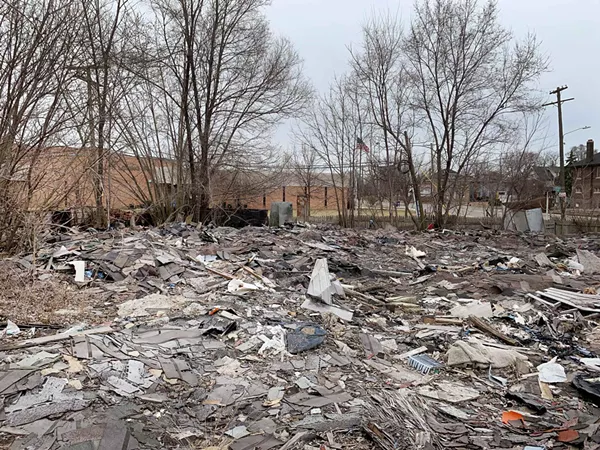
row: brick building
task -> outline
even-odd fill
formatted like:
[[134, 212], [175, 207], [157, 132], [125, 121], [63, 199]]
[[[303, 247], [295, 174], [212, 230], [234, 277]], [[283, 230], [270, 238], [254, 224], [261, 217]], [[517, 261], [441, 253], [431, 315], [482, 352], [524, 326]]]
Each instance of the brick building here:
[[[86, 208], [95, 206], [94, 184], [97, 155], [96, 150], [64, 147], [51, 147], [37, 155], [35, 161], [24, 162], [11, 181], [20, 191], [23, 202], [30, 195], [27, 207], [32, 210], [62, 210]], [[164, 192], [175, 183], [173, 179], [174, 165], [172, 161], [155, 158], [137, 158], [131, 155], [117, 154], [106, 154], [102, 184], [106, 203], [113, 209], [122, 209], [135, 207], [152, 202], [158, 192]]]
[[[337, 211], [339, 202], [349, 208], [349, 187], [341, 188], [341, 181], [336, 179], [335, 187], [328, 172], [312, 176], [311, 185], [307, 186], [295, 174], [285, 171], [278, 173], [256, 173], [246, 174], [246, 179], [239, 182], [238, 186], [227, 189], [222, 188], [226, 183], [215, 182], [214, 195], [214, 202], [223, 206], [242, 207], [253, 209], [271, 210], [271, 203], [284, 201], [293, 203], [294, 212], [301, 216], [309, 216], [318, 212]], [[269, 178], [268, 183], [263, 180]], [[219, 193], [219, 189], [225, 192]]]
[[[36, 157], [36, 162], [24, 163], [12, 181], [23, 202], [28, 201], [26, 209], [55, 211], [91, 208], [95, 206], [94, 182], [97, 154], [94, 149], [84, 148], [53, 147], [46, 149]], [[211, 190], [214, 206], [227, 206], [269, 210], [272, 202], [287, 201], [292, 203], [296, 212], [306, 210], [308, 216], [311, 211], [336, 211], [338, 199], [348, 200], [348, 189], [334, 188], [329, 172], [314, 176], [310, 187], [304, 186], [294, 174], [285, 172], [249, 172], [243, 173], [222, 171], [213, 175]], [[174, 191], [178, 181], [175, 161], [156, 158], [139, 158], [135, 156], [115, 152], [106, 154], [103, 179], [104, 203], [112, 209], [128, 209], [150, 204], [158, 200], [169, 202], [174, 201]]]
[[595, 209], [600, 208], [600, 154], [595, 152], [593, 140], [588, 140], [586, 147], [586, 155], [584, 160], [573, 163], [573, 182], [571, 196], [571, 206], [575, 208], [586, 209]]

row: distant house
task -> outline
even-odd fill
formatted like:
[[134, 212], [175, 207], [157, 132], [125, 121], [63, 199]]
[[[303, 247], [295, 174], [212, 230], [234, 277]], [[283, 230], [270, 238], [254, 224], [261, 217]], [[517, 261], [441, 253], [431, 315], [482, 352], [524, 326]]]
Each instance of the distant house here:
[[[448, 179], [446, 189], [446, 202], [450, 201], [453, 205], [464, 204], [470, 202], [473, 180], [471, 176], [459, 175], [453, 170], [451, 170], [448, 175]], [[430, 176], [426, 176], [424, 180], [421, 183], [420, 190], [422, 201], [425, 203], [433, 203], [435, 194], [438, 190], [437, 181], [437, 173], [434, 173]]]
[[551, 192], [555, 189], [553, 188], [558, 185], [559, 181], [560, 168], [552, 166], [548, 167], [537, 166], [533, 168], [535, 179], [542, 183], [545, 191]]
[[584, 160], [577, 162], [573, 164], [574, 171], [573, 176], [573, 182], [571, 196], [571, 201], [572, 207], [586, 209], [593, 209], [600, 208], [600, 154], [595, 152], [593, 140], [588, 140], [586, 147], [586, 156]]
[[546, 198], [546, 195], [551, 193], [558, 182], [559, 168], [553, 167], [533, 166], [527, 174], [512, 175], [512, 180], [510, 174], [503, 173], [499, 171], [491, 171], [479, 174], [472, 184], [471, 197], [471, 201], [486, 201], [490, 202], [495, 200], [497, 203], [518, 202], [527, 201], [533, 199]]

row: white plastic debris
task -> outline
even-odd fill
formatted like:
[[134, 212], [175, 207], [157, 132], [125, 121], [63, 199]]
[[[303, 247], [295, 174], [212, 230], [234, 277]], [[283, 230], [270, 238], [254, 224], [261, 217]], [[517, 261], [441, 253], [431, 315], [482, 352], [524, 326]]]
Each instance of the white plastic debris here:
[[7, 336], [13, 336], [19, 334], [21, 331], [19, 327], [13, 322], [11, 320], [7, 320], [7, 326], [5, 330], [4, 331], [4, 335]]
[[281, 326], [277, 325], [278, 326], [268, 326], [264, 328], [271, 333], [272, 337], [271, 339], [263, 334], [258, 335], [258, 338], [264, 343], [261, 347], [258, 352], [258, 354], [263, 355], [269, 350], [273, 350], [273, 354], [286, 353], [286, 344], [285, 340], [286, 332]]
[[232, 279], [228, 284], [228, 292], [235, 294], [244, 294], [259, 289], [259, 287], [253, 284], [246, 283], [238, 279]]
[[508, 261], [507, 266], [510, 268], [517, 268], [521, 267], [521, 261], [520, 259], [516, 257], [513, 257]]
[[353, 315], [352, 311], [345, 310], [336, 306], [332, 304], [328, 305], [314, 301], [308, 297], [301, 306], [301, 307], [312, 311], [324, 313], [331, 313], [348, 322], [352, 321]]
[[422, 251], [418, 250], [413, 246], [406, 246], [405, 253], [408, 256], [412, 258], [420, 258], [426, 256], [426, 253]]
[[490, 303], [487, 302], [474, 301], [465, 305], [458, 305], [450, 310], [450, 314], [455, 317], [460, 318], [466, 318], [472, 315], [477, 317], [484, 318], [488, 318], [493, 316], [493, 311]]
[[331, 290], [332, 294], [337, 295], [341, 297], [345, 297], [345, 294], [344, 289], [340, 281], [336, 280], [332, 280], [331, 283]]
[[332, 303], [331, 295], [332, 291], [330, 276], [328, 269], [327, 259], [322, 258], [316, 261], [311, 277], [307, 292], [308, 295], [314, 297], [319, 298], [327, 304], [331, 305]]
[[592, 369], [598, 371], [600, 371], [600, 358], [580, 358], [580, 362]]
[[542, 364], [537, 367], [539, 374], [539, 380], [546, 383], [557, 383], [566, 382], [567, 378], [564, 367], [557, 363], [556, 364], [557, 356], [550, 361]]
[[75, 270], [75, 282], [84, 282], [85, 280], [85, 269], [86, 265], [85, 261], [74, 261], [67, 263], [73, 265]]
[[573, 260], [569, 260], [568, 264], [568, 268], [571, 270], [575, 270], [580, 272], [584, 272], [585, 269], [583, 265], [578, 262]]
[[218, 259], [216, 255], [198, 255], [196, 258], [196, 260], [202, 263], [207, 264], [217, 261], [217, 259]]

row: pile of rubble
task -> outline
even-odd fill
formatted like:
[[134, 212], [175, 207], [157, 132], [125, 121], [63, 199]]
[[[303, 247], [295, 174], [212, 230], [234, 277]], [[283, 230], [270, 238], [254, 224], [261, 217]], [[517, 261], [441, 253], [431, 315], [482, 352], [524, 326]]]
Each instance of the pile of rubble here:
[[2, 341], [0, 439], [9, 449], [151, 449], [176, 448], [249, 450], [254, 449], [515, 449], [600, 448], [600, 359], [599, 294], [600, 277], [599, 238], [566, 239], [481, 231], [468, 234], [448, 231], [413, 234], [392, 230], [362, 231], [307, 227], [279, 228], [201, 229], [181, 224], [163, 228], [55, 235], [34, 254], [14, 258], [13, 263], [39, 281], [63, 278], [88, 297], [97, 297], [106, 308], [83, 316], [97, 319], [56, 330], [56, 324], [23, 325], [4, 304], [1, 313], [8, 318]]

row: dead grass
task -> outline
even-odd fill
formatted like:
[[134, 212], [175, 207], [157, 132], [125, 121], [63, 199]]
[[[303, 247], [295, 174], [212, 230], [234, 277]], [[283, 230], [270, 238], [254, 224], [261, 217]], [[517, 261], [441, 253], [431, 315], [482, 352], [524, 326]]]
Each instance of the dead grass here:
[[39, 273], [35, 274], [23, 269], [13, 261], [0, 261], [0, 314], [4, 322], [6, 318], [18, 324], [70, 325], [83, 322], [90, 324], [100, 324], [111, 320], [115, 317], [116, 307], [112, 304], [116, 299], [107, 300], [107, 296], [93, 293], [84, 288], [80, 288], [67, 280], [73, 275], [64, 275], [53, 272], [52, 278], [45, 280], [39, 280]]

